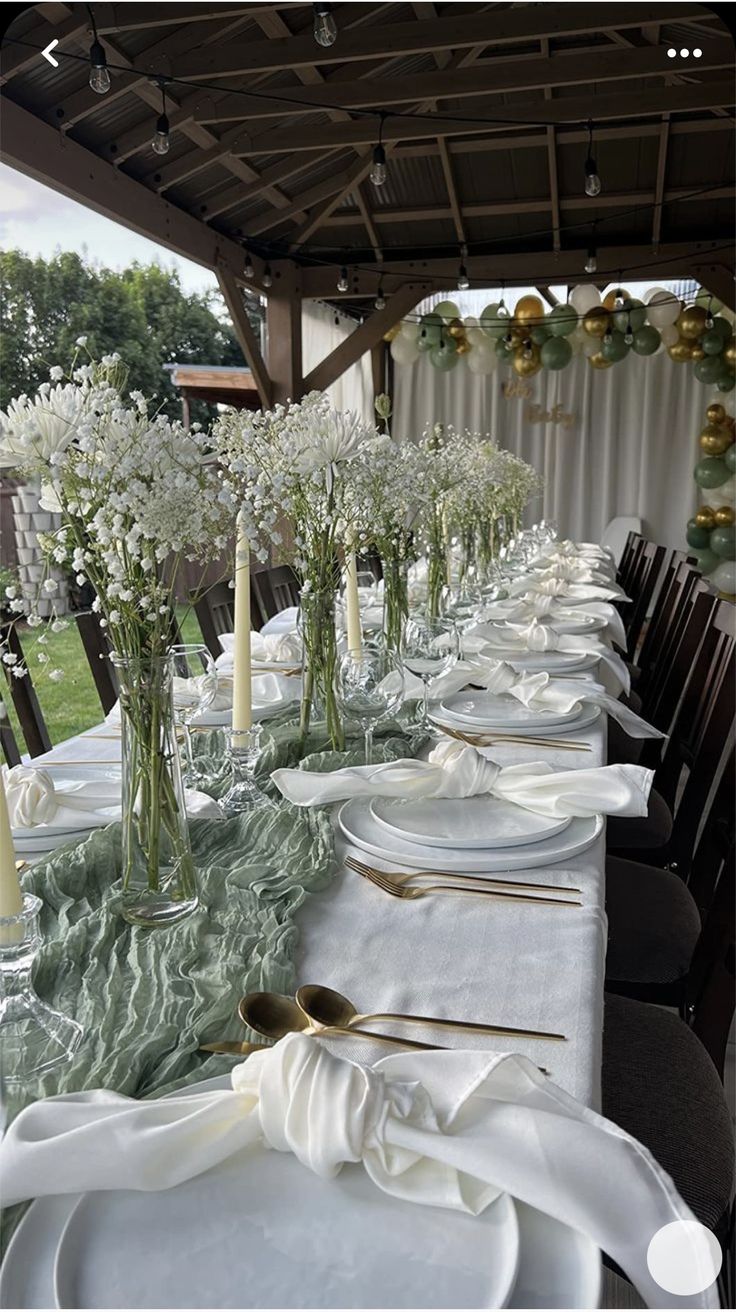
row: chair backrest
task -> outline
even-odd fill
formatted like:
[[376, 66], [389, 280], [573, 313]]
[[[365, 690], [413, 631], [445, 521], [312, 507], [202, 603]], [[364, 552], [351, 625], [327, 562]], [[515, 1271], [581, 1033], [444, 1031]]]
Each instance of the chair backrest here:
[[[689, 595], [677, 612], [675, 621], [668, 635], [660, 662], [663, 678], [649, 689], [643, 703], [642, 714], [663, 732], [669, 733], [692, 673], [699, 650], [718, 598], [705, 580], [698, 578], [691, 589]], [[646, 744], [642, 756], [643, 764], [656, 765], [660, 758], [659, 745], [651, 760], [651, 744]]]
[[213, 585], [202, 594], [190, 594], [190, 600], [200, 626], [204, 642], [214, 659], [222, 654], [222, 648], [217, 637], [221, 634], [234, 632], [234, 590], [226, 583], [220, 582]]
[[[9, 665], [2, 662], [12, 699], [29, 756], [37, 756], [50, 750], [52, 745], [46, 724], [33, 685], [30, 672], [21, 677], [12, 676]], [[0, 625], [0, 650], [16, 656], [18, 666], [22, 665], [27, 668], [21, 642], [16, 625], [12, 622]]]
[[638, 532], [631, 531], [628, 536], [617, 572], [617, 581], [624, 590], [628, 592], [628, 586], [630, 582], [635, 563], [646, 539]]
[[0, 748], [5, 759], [6, 764], [10, 767], [21, 764], [21, 753], [12, 726], [6, 713], [0, 715]]
[[75, 616], [78, 630], [104, 714], [108, 714], [118, 698], [119, 688], [115, 670], [110, 660], [110, 645], [104, 630], [101, 628], [98, 614], [92, 611], [79, 611]]
[[629, 592], [633, 603], [626, 622], [627, 653], [630, 660], [634, 659], [642, 629], [659, 581], [667, 549], [654, 543], [647, 542], [642, 550], [635, 585]]
[[700, 576], [695, 564], [680, 552], [675, 552], [659, 594], [638, 654], [637, 663], [641, 671], [641, 677], [636, 689], [646, 705], [650, 689], [654, 689], [666, 668], [665, 661], [673, 640], [678, 632], [688, 600]]
[[262, 615], [268, 619], [288, 608], [299, 604], [299, 584], [297, 576], [290, 565], [269, 568], [253, 572], [251, 576], [251, 588]]
[[610, 549], [617, 564], [622, 561], [631, 533], [640, 533], [642, 525], [641, 519], [635, 516], [617, 516], [608, 523], [601, 537], [600, 541], [602, 546]]
[[357, 558], [357, 571], [371, 572], [378, 583], [383, 577], [383, 567], [381, 558], [378, 552], [374, 550], [369, 550], [363, 555]]

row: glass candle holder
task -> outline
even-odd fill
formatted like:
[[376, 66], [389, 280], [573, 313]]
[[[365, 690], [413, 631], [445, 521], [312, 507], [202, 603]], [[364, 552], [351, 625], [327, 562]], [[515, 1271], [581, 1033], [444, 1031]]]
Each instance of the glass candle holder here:
[[32, 965], [41, 943], [39, 917], [42, 901], [32, 894], [24, 894], [22, 911], [18, 915], [0, 917], [0, 1055], [3, 1083], [9, 1085], [22, 1083], [71, 1059], [79, 1045], [83, 1032], [81, 1025], [51, 1007], [39, 998], [32, 984]]
[[229, 735], [229, 754], [232, 776], [231, 786], [227, 792], [219, 801], [219, 805], [226, 819], [260, 807], [273, 807], [274, 803], [261, 790], [255, 782], [255, 770], [260, 754], [261, 724], [257, 723], [247, 730], [233, 730]]

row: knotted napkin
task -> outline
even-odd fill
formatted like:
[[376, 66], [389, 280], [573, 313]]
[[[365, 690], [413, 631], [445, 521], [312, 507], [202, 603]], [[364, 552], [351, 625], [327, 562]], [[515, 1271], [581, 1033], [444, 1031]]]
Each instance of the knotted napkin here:
[[[11, 768], [3, 767], [4, 780], [11, 828], [17, 830], [49, 825], [82, 829], [108, 825], [121, 817], [121, 778], [92, 778], [64, 781], [54, 780], [49, 772], [43, 769], [20, 765]], [[206, 794], [187, 790], [185, 796], [187, 813], [202, 818], [221, 818], [221, 812], [216, 802]]]
[[[302, 643], [300, 635], [294, 630], [284, 632], [266, 634], [256, 631], [251, 631], [251, 661], [257, 663], [280, 662], [288, 662], [294, 665], [300, 665], [302, 658]], [[234, 660], [235, 642], [235, 635], [231, 633], [217, 635], [223, 652], [215, 662], [218, 671], [225, 674], [232, 673]]]
[[[313, 1038], [294, 1033], [233, 1069], [231, 1090], [214, 1091], [143, 1103], [102, 1090], [53, 1097], [31, 1105], [12, 1122], [0, 1150], [5, 1205], [40, 1196], [101, 1190], [165, 1190], [200, 1174], [254, 1143], [292, 1154], [323, 1179], [336, 1176], [344, 1163], [361, 1163], [379, 1189], [407, 1201], [479, 1215], [502, 1194], [509, 1194], [589, 1236], [621, 1266], [650, 1307], [670, 1307], [678, 1303], [651, 1278], [645, 1256], [652, 1237], [664, 1224], [694, 1219], [669, 1178], [640, 1143], [554, 1085], [526, 1057], [465, 1050], [394, 1054], [367, 1069], [330, 1054]], [[679, 1303], [684, 1306], [718, 1307], [714, 1288]], [[243, 1188], [249, 1189], [245, 1166]]]
[[560, 634], [535, 618], [526, 624], [475, 624], [463, 633], [464, 650], [469, 650], [473, 647], [483, 655], [484, 645], [488, 644], [498, 652], [502, 651], [512, 662], [516, 654], [559, 652], [582, 657], [595, 656], [607, 666], [620, 688], [628, 693], [630, 686], [630, 673], [623, 661], [608, 645], [595, 635], [573, 634]]
[[554, 818], [587, 817], [601, 813], [636, 816], [646, 815], [653, 771], [632, 765], [616, 765], [558, 772], [549, 763], [533, 762], [501, 767], [472, 746], [459, 741], [443, 740], [432, 750], [427, 761], [405, 759], [378, 765], [349, 767], [321, 775], [297, 769], [278, 769], [270, 775], [284, 798], [298, 806], [322, 805], [355, 797], [438, 798], [462, 798], [485, 794], [511, 801], [523, 808]]
[[[623, 649], [626, 645], [625, 628], [620, 614], [610, 603], [599, 601], [579, 601], [572, 607], [564, 597], [557, 597], [531, 591], [520, 595], [517, 600], [491, 603], [479, 612], [477, 618], [482, 621], [495, 620], [515, 622], [529, 622], [533, 619], [546, 620], [560, 631], [564, 631], [564, 619], [578, 620], [591, 617], [605, 621], [605, 636]], [[554, 625], [557, 620], [560, 626]]]
[[577, 582], [541, 572], [534, 574], [526, 574], [515, 580], [508, 586], [509, 595], [513, 597], [533, 593], [577, 601], [629, 601], [620, 586], [612, 582], [602, 584]]

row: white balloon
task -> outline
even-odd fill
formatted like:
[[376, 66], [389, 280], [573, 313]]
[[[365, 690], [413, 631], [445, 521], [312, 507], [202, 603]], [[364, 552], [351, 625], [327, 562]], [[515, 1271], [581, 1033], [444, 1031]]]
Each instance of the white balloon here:
[[666, 289], [657, 286], [649, 289], [645, 294], [643, 298], [643, 302], [648, 305], [652, 298], [659, 294], [666, 294]]
[[405, 320], [401, 322], [400, 331], [400, 335], [411, 341], [416, 341], [419, 333], [419, 323], [409, 320]]
[[717, 494], [719, 494], [720, 498], [719, 504], [733, 506], [736, 502], [736, 476], [733, 476], [718, 488], [712, 490]]
[[708, 581], [714, 585], [718, 590], [731, 596], [736, 594], [736, 561], [730, 560], [723, 560], [708, 577]]
[[464, 323], [466, 328], [466, 336], [468, 335], [467, 330], [473, 328], [479, 328], [480, 322], [478, 318], [474, 316], [468, 316], [464, 318]]
[[580, 316], [583, 316], [591, 310], [601, 304], [600, 294], [597, 288], [590, 284], [579, 284], [573, 290], [569, 297], [569, 302]]
[[673, 325], [679, 316], [681, 307], [679, 301], [673, 293], [662, 289], [654, 292], [648, 304], [648, 320], [651, 325], [661, 330], [669, 325]]
[[419, 356], [419, 349], [415, 341], [400, 332], [392, 341], [390, 345], [391, 356], [396, 363], [403, 365], [413, 365]]
[[660, 330], [662, 343], [666, 346], [674, 345], [679, 339], [679, 333], [674, 324], [668, 324]]
[[567, 339], [570, 344], [574, 356], [578, 356], [583, 353], [586, 340], [590, 336], [579, 326], [573, 333], [569, 335]]
[[476, 345], [466, 356], [467, 364], [469, 371], [476, 375], [488, 375], [493, 371], [499, 361], [494, 350]]
[[476, 325], [466, 328], [466, 337], [468, 342], [473, 346], [488, 347], [490, 339], [478, 325], [476, 320]]
[[600, 339], [589, 334], [585, 333], [582, 345], [582, 352], [585, 357], [591, 357], [599, 352], [602, 344]]

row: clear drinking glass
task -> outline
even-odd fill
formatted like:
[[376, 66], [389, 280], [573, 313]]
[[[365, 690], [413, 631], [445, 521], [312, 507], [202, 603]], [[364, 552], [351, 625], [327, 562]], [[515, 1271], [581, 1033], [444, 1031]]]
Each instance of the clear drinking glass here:
[[[22, 910], [15, 916], [0, 917], [0, 1074], [3, 1086], [25, 1085], [29, 1079], [71, 1059], [79, 1046], [83, 1033], [81, 1025], [51, 1007], [39, 998], [32, 983], [32, 966], [42, 942], [39, 921], [42, 900], [32, 894], [24, 894]], [[4, 1089], [3, 1103], [7, 1101], [7, 1093]]]
[[418, 612], [411, 612], [404, 632], [402, 656], [405, 667], [423, 681], [423, 710], [420, 722], [422, 728], [429, 731], [429, 683], [433, 678], [449, 669], [457, 661], [459, 649], [458, 631], [452, 619], [446, 616], [434, 617]]
[[339, 658], [335, 678], [337, 700], [343, 715], [358, 721], [364, 732], [366, 764], [372, 764], [373, 729], [379, 721], [396, 713], [400, 707], [403, 699], [405, 683], [403, 668], [399, 659], [385, 646], [366, 644], [360, 651], [348, 650]]
[[196, 765], [192, 748], [191, 725], [196, 716], [211, 705], [217, 693], [218, 675], [212, 655], [204, 644], [176, 644], [170, 649], [173, 668], [173, 698], [175, 723], [183, 735], [186, 765], [183, 775], [183, 785], [195, 789], [203, 778], [203, 773]]

